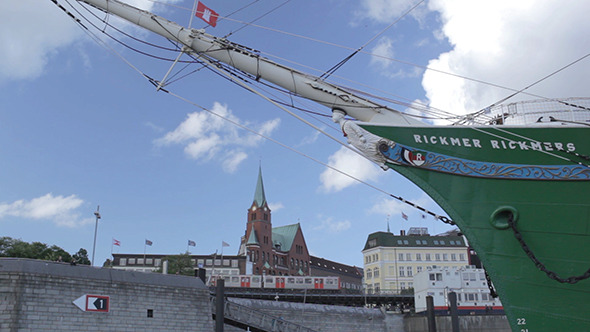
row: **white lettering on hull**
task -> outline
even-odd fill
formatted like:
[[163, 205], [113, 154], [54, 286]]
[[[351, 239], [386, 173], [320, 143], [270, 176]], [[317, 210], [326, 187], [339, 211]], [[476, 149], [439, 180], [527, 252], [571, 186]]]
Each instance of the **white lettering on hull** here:
[[[489, 146], [493, 149], [516, 150], [558, 151], [568, 150], [566, 151], [571, 152], [576, 150], [574, 143], [552, 142], [519, 141], [508, 140], [489, 140]], [[463, 137], [452, 137], [431, 135], [413, 134], [414, 141], [418, 144], [454, 146], [469, 148], [483, 148], [481, 140], [473, 138]]]

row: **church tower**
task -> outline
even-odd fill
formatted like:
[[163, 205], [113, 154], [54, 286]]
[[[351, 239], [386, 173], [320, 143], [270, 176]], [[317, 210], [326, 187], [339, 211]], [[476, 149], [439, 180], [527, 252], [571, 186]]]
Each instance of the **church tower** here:
[[266, 200], [263, 183], [261, 167], [259, 167], [259, 172], [253, 202], [248, 210], [247, 225], [245, 237], [246, 242], [245, 244], [247, 253], [252, 264], [252, 272], [255, 274], [263, 274], [271, 269], [271, 265], [272, 261], [271, 256], [273, 253], [271, 216], [271, 211]]

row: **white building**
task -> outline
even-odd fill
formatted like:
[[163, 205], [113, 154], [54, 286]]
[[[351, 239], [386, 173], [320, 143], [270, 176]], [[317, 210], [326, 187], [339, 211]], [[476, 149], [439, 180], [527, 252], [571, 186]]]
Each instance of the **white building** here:
[[434, 266], [460, 267], [470, 265], [468, 248], [463, 236], [455, 235], [447, 235], [429, 236], [427, 228], [410, 228], [407, 235], [403, 229], [398, 236], [390, 232], [376, 232], [369, 235], [362, 253], [364, 257], [365, 286], [367, 293], [390, 293], [397, 294], [406, 292], [410, 293], [414, 287], [414, 275]]
[[495, 309], [503, 309], [499, 298], [491, 297], [484, 270], [472, 266], [458, 267], [430, 267], [414, 276], [414, 288], [415, 308], [416, 312], [426, 311], [426, 297], [432, 295], [435, 309], [447, 309], [450, 304], [448, 298], [448, 292], [455, 292], [457, 295], [457, 305], [459, 309], [475, 311]]

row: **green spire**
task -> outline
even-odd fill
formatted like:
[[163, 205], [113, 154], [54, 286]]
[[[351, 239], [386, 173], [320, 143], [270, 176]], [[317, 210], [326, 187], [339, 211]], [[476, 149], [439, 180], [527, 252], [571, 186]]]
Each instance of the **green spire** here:
[[255, 194], [254, 197], [254, 202], [260, 207], [262, 207], [266, 202], [263, 183], [262, 175], [261, 166], [259, 166], [259, 171]]

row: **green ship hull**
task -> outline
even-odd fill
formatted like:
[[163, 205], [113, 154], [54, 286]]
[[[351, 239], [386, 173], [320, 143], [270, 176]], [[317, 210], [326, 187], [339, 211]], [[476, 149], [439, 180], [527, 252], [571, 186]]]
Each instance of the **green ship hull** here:
[[[590, 180], [587, 166], [580, 164], [590, 152], [590, 128], [578, 127], [559, 128], [555, 127], [400, 127], [360, 125], [374, 134], [405, 146], [416, 155], [438, 154], [452, 160], [461, 159], [459, 167], [456, 162], [443, 171], [424, 168], [428, 161], [421, 165], [404, 163], [403, 158], [397, 161], [389, 160], [386, 164], [412, 181], [430, 195], [452, 218], [479, 256], [489, 274], [498, 293], [513, 331], [590, 331], [589, 304], [590, 280], [581, 280], [573, 284], [552, 279], [530, 259], [507, 221], [508, 216], [514, 215], [515, 226], [526, 246], [545, 268], [563, 278], [584, 275], [590, 266]], [[484, 172], [474, 173], [470, 161], [484, 162]], [[559, 166], [576, 166], [576, 171], [563, 171]], [[550, 172], [542, 172], [539, 168], [547, 168]]]

